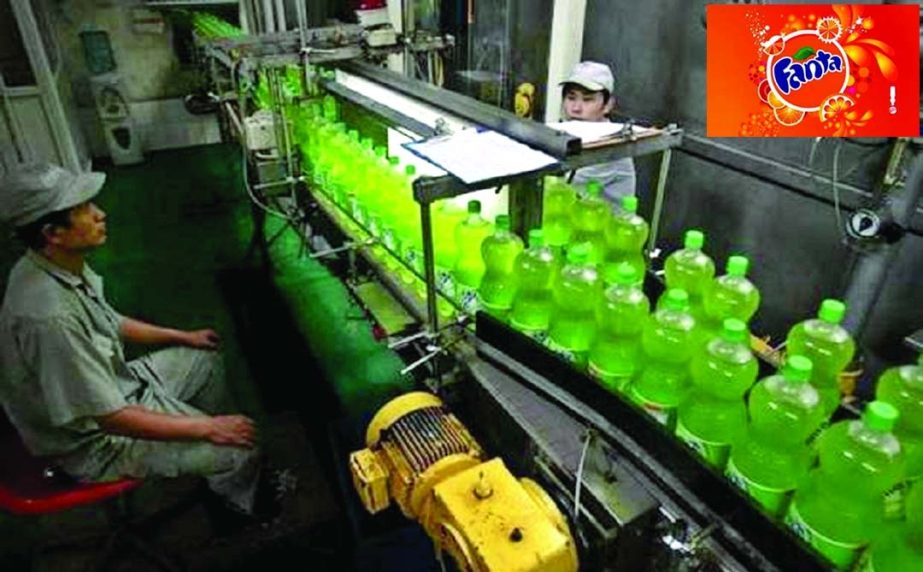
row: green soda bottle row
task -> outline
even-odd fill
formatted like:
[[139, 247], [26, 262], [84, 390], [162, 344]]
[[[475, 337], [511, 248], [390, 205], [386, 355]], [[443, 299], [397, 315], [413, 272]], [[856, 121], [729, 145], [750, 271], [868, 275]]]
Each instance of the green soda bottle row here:
[[618, 265], [624, 262], [631, 264], [639, 281], [643, 281], [646, 265], [643, 249], [649, 234], [649, 225], [637, 213], [638, 201], [634, 196], [624, 197], [615, 213], [610, 205], [602, 196], [602, 185], [597, 181], [589, 181], [583, 193], [578, 194], [575, 188], [558, 178], [547, 177], [545, 181], [543, 200], [543, 226], [546, 244], [564, 258], [567, 248], [584, 243], [589, 245], [588, 261], [596, 266], [607, 286], [616, 281]]
[[851, 568], [857, 561], [861, 552], [871, 541], [876, 531], [884, 526], [884, 495], [901, 481], [904, 475], [904, 457], [900, 443], [893, 433], [899, 414], [896, 408], [884, 401], [874, 401], [867, 406], [861, 419], [841, 421], [832, 425], [823, 432], [817, 444], [818, 463], [798, 486], [785, 517], [786, 524], [799, 536], [841, 570]]
[[860, 569], [864, 572], [905, 572], [923, 570], [923, 486], [918, 484], [909, 491], [906, 502], [906, 517], [904, 521], [892, 524], [890, 523], [880, 529], [872, 541], [864, 562]]

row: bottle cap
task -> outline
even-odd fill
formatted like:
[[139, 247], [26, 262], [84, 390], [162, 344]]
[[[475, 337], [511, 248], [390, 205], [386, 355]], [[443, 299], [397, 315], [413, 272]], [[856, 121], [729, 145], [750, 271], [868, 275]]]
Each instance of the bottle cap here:
[[638, 201], [637, 197], [633, 195], [629, 195], [622, 198], [621, 206], [624, 211], [630, 213], [636, 213], [638, 206]]
[[674, 310], [684, 311], [688, 309], [689, 305], [689, 299], [688, 294], [685, 290], [678, 288], [674, 288], [666, 291], [666, 292], [661, 300], [662, 307]]
[[787, 357], [783, 366], [782, 371], [783, 375], [787, 381], [794, 382], [806, 382], [810, 380], [813, 370], [813, 362], [808, 358], [804, 356], [795, 354]]
[[584, 264], [588, 261], [590, 254], [590, 245], [587, 243], [579, 243], [568, 249], [566, 258], [568, 263], [577, 265]]
[[728, 275], [740, 277], [745, 277], [749, 267], [749, 261], [747, 257], [738, 255], [730, 256], [727, 262], [726, 271]]
[[818, 317], [822, 320], [834, 324], [838, 324], [843, 320], [846, 311], [846, 307], [844, 303], [835, 299], [825, 299], [822, 303], [818, 312]]
[[410, 177], [412, 177], [416, 175], [416, 167], [413, 165], [407, 165], [405, 168], [405, 174]]
[[687, 249], [700, 249], [704, 246], [705, 236], [703, 232], [698, 230], [690, 230], [685, 233], [684, 240], [684, 247]]
[[636, 273], [634, 268], [630, 263], [623, 262], [618, 265], [616, 269], [616, 273], [614, 281], [615, 284], [626, 285], [632, 285], [636, 283]]
[[733, 318], [728, 318], [723, 321], [722, 336], [725, 340], [736, 342], [747, 342], [747, 325], [741, 320]]
[[392, 168], [396, 168], [399, 166], [399, 162], [400, 162], [399, 158], [395, 156], [393, 156], [388, 158], [388, 162], [389, 164]]
[[544, 233], [542, 229], [538, 228], [532, 229], [528, 232], [528, 243], [531, 248], [535, 248], [540, 247], [544, 245]]
[[496, 216], [495, 221], [496, 228], [499, 230], [510, 231], [510, 219], [509, 215], [502, 214]]
[[376, 146], [374, 149], [374, 153], [377, 157], [382, 158], [386, 157], [387, 153], [387, 151], [384, 147], [380, 146]]
[[894, 427], [899, 417], [899, 413], [897, 409], [889, 403], [882, 401], [874, 401], [867, 405], [863, 415], [863, 423], [870, 429], [880, 432], [890, 432]]
[[467, 205], [467, 209], [468, 213], [473, 214], [477, 214], [481, 212], [481, 205], [480, 201], [474, 200], [470, 200]]

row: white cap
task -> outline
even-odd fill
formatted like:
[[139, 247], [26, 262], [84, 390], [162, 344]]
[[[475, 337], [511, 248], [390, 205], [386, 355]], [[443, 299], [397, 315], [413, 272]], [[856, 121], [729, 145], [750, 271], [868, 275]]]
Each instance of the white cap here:
[[607, 90], [611, 95], [614, 90], [614, 76], [609, 66], [605, 64], [591, 61], [585, 61], [577, 64], [568, 78], [564, 81], [560, 82], [560, 85], [571, 83], [579, 85], [591, 91], [596, 91]]
[[8, 173], [0, 179], [0, 219], [15, 226], [23, 226], [35, 221], [49, 213], [74, 207], [93, 198], [101, 189], [105, 181], [105, 173], [89, 172], [75, 174], [59, 166], [45, 163], [17, 165]]

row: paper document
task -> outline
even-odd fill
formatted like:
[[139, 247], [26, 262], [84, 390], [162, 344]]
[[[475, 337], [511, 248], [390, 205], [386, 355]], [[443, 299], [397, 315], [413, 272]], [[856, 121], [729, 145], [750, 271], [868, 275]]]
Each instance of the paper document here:
[[[604, 121], [597, 122], [593, 121], [566, 121], [547, 124], [550, 128], [567, 133], [580, 138], [584, 144], [600, 141], [617, 136], [627, 136], [629, 132], [622, 132], [626, 124]], [[638, 136], [654, 131], [653, 129], [633, 125], [631, 128], [631, 135]]]
[[557, 164], [557, 160], [551, 156], [531, 148], [499, 133], [492, 131], [478, 131], [474, 129], [466, 129], [454, 134], [437, 137], [422, 141], [403, 144], [408, 150], [452, 174], [467, 184], [508, 176], [536, 171]]

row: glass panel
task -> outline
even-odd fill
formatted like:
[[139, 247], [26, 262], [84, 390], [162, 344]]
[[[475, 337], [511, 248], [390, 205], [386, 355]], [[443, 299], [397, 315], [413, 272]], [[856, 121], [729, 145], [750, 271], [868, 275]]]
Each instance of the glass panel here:
[[10, 0], [0, 0], [0, 73], [2, 73], [5, 85], [9, 87], [30, 86], [36, 85], [36, 81], [32, 71], [28, 56], [25, 50], [13, 12]]
[[511, 6], [509, 0], [482, 0], [475, 3], [468, 34], [468, 61], [469, 69], [456, 72], [460, 91], [470, 96], [494, 105], [505, 107], [507, 102], [507, 86], [510, 75], [510, 26]]

